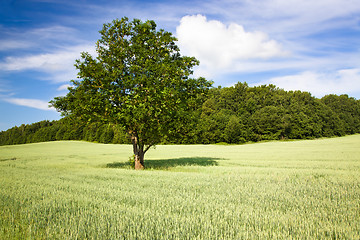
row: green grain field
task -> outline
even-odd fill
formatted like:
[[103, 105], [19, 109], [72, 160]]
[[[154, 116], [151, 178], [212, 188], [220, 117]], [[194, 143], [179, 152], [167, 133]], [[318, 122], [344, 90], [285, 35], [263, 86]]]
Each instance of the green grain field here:
[[65, 141], [0, 147], [0, 239], [360, 239], [360, 134], [338, 138], [300, 141], [274, 142], [240, 145], [162, 145], [150, 150], [145, 157], [148, 170], [136, 171], [129, 169], [127, 162], [133, 148], [129, 145], [107, 145], [83, 142]]

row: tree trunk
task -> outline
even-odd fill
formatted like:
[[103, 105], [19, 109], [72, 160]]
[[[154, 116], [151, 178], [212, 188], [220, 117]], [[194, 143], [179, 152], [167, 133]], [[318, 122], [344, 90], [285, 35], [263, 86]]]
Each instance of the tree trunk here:
[[144, 154], [145, 154], [143, 145], [139, 144], [137, 136], [132, 136], [131, 138], [133, 146], [133, 150], [135, 157], [134, 162], [135, 160], [135, 170], [140, 170], [144, 169]]
[[140, 170], [144, 169], [144, 153], [138, 153], [138, 155], [135, 154], [135, 170]]

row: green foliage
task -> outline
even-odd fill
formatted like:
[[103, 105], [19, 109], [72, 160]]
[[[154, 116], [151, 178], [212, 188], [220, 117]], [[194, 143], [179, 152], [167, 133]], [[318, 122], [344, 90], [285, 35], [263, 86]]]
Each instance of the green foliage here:
[[214, 145], [161, 145], [147, 154], [151, 170], [138, 172], [122, 168], [127, 162], [131, 146], [68, 141], [0, 147], [0, 239], [360, 239], [359, 221], [360, 175], [360, 134], [338, 138], [302, 141], [272, 142], [256, 144], [218, 146]]
[[134, 146], [133, 153], [141, 158], [150, 147], [156, 144], [205, 144], [222, 142], [236, 144], [253, 141], [288, 139], [308, 139], [360, 133], [360, 101], [346, 95], [328, 95], [318, 100], [308, 92], [294, 91], [285, 91], [273, 85], [249, 87], [247, 83], [238, 83], [231, 87], [210, 88], [212, 83], [203, 78], [194, 79], [190, 77], [193, 72], [192, 68], [200, 63], [194, 58], [180, 55], [180, 51], [176, 44], [176, 38], [169, 32], [157, 29], [154, 21], [141, 22], [137, 19], [130, 21], [126, 17], [104, 25], [100, 32], [101, 37], [96, 43], [97, 57], [84, 52], [75, 65], [78, 71], [78, 80], [72, 80], [73, 85], [66, 96], [56, 98], [50, 103], [65, 116], [61, 121], [45, 121], [13, 128], [0, 133], [0, 145], [23, 144], [28, 143], [59, 140], [83, 140], [95, 142], [126, 144], [131, 142]]
[[336, 114], [337, 122], [341, 123], [335, 130], [335, 135], [342, 135], [343, 133], [350, 134], [358, 133], [360, 128], [360, 101], [346, 95], [342, 95], [338, 96], [334, 95], [327, 95], [320, 100], [326, 105]]
[[212, 89], [208, 97], [202, 106], [202, 113], [197, 127], [200, 131], [197, 143], [216, 143], [220, 142], [235, 143], [241, 143], [251, 141], [288, 139], [307, 139], [323, 137], [340, 136], [348, 134], [360, 133], [360, 101], [349, 97], [345, 95], [339, 96], [333, 95], [327, 96], [321, 99], [317, 99], [307, 92], [293, 91], [288, 92], [278, 88], [273, 85], [250, 87], [245, 83], [237, 83], [234, 87]]
[[64, 140], [83, 140], [92, 142], [122, 144], [129, 144], [130, 142], [128, 136], [119, 126], [112, 124], [104, 124], [98, 123], [86, 124], [86, 125], [77, 123], [66, 118], [56, 121], [51, 121], [53, 122], [46, 121], [12, 128], [6, 131], [0, 132], [0, 145], [8, 145], [40, 142]]
[[133, 155], [129, 157], [128, 163], [130, 167], [130, 168], [134, 168], [135, 166], [135, 155]]
[[[288, 92], [271, 85], [270, 86], [250, 87], [245, 83], [237, 83], [234, 87], [222, 88], [212, 88], [208, 95], [197, 96], [197, 104], [192, 104], [192, 108], [182, 112], [186, 122], [179, 122], [177, 127], [161, 137], [161, 144], [204, 144], [226, 142], [224, 143], [237, 144], [252, 141], [288, 139], [308, 139], [324, 137], [342, 136], [356, 133], [360, 133], [360, 101], [345, 95], [338, 96], [330, 95], [318, 99], [305, 92], [295, 91]], [[0, 133], [0, 145], [19, 144], [35, 142], [59, 140], [83, 140], [95, 142], [129, 144], [130, 140], [126, 131], [121, 125], [101, 122], [83, 123], [68, 117], [58, 121], [45, 121], [13, 128]]]
[[[203, 78], [193, 79], [188, 77], [193, 73], [192, 68], [200, 63], [193, 57], [180, 56], [180, 50], [175, 43], [176, 39], [172, 34], [161, 29], [157, 31], [155, 21], [142, 22], [136, 18], [132, 21], [125, 17], [104, 25], [100, 32], [101, 37], [97, 42], [97, 54], [96, 58], [85, 52], [81, 54], [81, 59], [77, 60], [75, 65], [78, 70], [78, 80], [72, 80], [73, 87], [69, 88], [69, 93], [65, 96], [56, 98], [50, 103], [65, 116], [69, 116], [83, 122], [99, 122], [112, 123], [123, 127], [130, 136], [134, 145], [134, 154], [142, 158], [144, 153], [153, 145], [160, 143], [164, 135], [168, 135], [180, 128], [190, 115], [185, 113], [197, 103], [198, 95], [204, 94], [211, 84]], [[100, 138], [102, 142], [109, 142], [112, 137], [111, 129], [105, 129], [103, 134]]]

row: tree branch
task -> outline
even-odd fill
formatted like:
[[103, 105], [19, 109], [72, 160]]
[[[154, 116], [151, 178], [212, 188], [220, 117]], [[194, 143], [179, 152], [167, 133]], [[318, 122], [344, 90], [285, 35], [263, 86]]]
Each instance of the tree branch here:
[[144, 154], [153, 146], [155, 145], [152, 143], [150, 144], [145, 148], [144, 153]]

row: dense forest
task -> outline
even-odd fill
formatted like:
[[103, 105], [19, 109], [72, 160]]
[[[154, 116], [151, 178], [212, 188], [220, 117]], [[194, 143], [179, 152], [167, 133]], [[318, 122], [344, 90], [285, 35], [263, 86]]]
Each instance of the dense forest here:
[[[201, 98], [202, 104], [188, 113], [191, 117], [189, 121], [182, 126], [170, 136], [163, 136], [163, 144], [205, 144], [222, 143], [238, 144], [253, 141], [291, 139], [307, 139], [323, 137], [341, 136], [351, 134], [360, 133], [360, 101], [346, 95], [327, 95], [320, 99], [313, 97], [309, 92], [293, 91], [286, 91], [273, 85], [266, 85], [250, 87], [245, 83], [240, 82], [231, 87], [224, 87], [212, 88], [207, 96]], [[57, 121], [44, 121], [12, 128], [6, 131], [0, 132], [0, 145], [19, 144], [60, 140], [81, 140], [104, 143], [126, 144], [131, 142], [122, 128], [110, 123], [95, 123], [87, 124], [79, 122], [73, 119], [64, 118]]]

